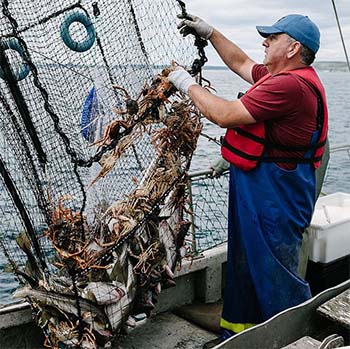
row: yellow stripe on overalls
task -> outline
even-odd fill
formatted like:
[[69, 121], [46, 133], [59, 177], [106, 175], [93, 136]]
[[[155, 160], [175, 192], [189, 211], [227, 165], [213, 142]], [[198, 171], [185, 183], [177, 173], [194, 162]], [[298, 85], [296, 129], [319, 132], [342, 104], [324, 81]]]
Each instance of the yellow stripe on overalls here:
[[233, 331], [233, 332], [238, 333], [243, 331], [256, 325], [257, 324], [247, 323], [232, 323], [227, 321], [222, 318], [221, 317], [220, 323], [220, 327], [226, 329]]

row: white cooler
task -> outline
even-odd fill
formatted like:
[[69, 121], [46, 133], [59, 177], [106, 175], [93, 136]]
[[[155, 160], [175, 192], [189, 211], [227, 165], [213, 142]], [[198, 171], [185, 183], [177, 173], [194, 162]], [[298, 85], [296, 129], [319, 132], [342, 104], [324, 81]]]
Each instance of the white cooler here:
[[309, 260], [316, 262], [327, 263], [350, 254], [350, 194], [346, 194], [341, 192], [337, 192], [326, 196], [320, 197], [317, 201], [311, 223], [308, 229], [309, 235]]

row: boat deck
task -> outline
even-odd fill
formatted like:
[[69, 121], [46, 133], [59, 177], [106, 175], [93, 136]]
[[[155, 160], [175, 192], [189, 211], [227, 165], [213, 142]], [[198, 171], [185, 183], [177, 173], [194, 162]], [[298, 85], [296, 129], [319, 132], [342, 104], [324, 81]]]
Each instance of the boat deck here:
[[[202, 257], [183, 264], [181, 271], [177, 271], [176, 287], [163, 290], [160, 295], [153, 315], [148, 318], [137, 317], [136, 327], [127, 331], [127, 335], [122, 335], [109, 348], [114, 349], [159, 348], [192, 349], [202, 348], [205, 343], [214, 339], [218, 336], [218, 328], [221, 312], [222, 278], [226, 254], [224, 245], [204, 253]], [[350, 300], [349, 294], [350, 280], [346, 280], [342, 283], [326, 290], [304, 303], [284, 311], [263, 323], [234, 336], [217, 347], [221, 349], [280, 349], [294, 343], [303, 337], [309, 337], [321, 342], [328, 336], [335, 334], [343, 337], [346, 345], [350, 343], [348, 323], [349, 318]], [[0, 309], [0, 348], [21, 348], [32, 349], [42, 347], [44, 336], [40, 329], [33, 324], [29, 304], [22, 303]], [[322, 309], [327, 311], [327, 315], [322, 313]]]
[[142, 324], [139, 325], [123, 338], [121, 338], [120, 343], [114, 346], [113, 349], [131, 349], [148, 347], [154, 349], [164, 349], [168, 348], [185, 349], [197, 349], [202, 348], [203, 344], [217, 337], [215, 333], [206, 330], [170, 312], [166, 312], [150, 318]]

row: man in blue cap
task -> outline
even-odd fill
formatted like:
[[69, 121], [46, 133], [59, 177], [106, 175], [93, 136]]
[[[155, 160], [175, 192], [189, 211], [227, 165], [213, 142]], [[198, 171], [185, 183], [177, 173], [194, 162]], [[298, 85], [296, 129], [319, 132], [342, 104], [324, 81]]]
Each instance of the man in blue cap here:
[[327, 135], [328, 123], [326, 99], [324, 89], [314, 69], [310, 66], [314, 60], [320, 44], [320, 33], [317, 27], [307, 16], [292, 14], [284, 17], [271, 26], [258, 26], [257, 30], [264, 39], [263, 45], [265, 52], [264, 64], [257, 64], [242, 50], [214, 28], [198, 17], [191, 15], [179, 24], [180, 31], [184, 36], [195, 30], [201, 37], [209, 40], [227, 66], [252, 86], [241, 98], [231, 101], [218, 97], [199, 85], [183, 68], [179, 67], [169, 75], [169, 79], [180, 91], [189, 96], [205, 117], [226, 130], [221, 149], [222, 155], [230, 164], [228, 244], [228, 259], [223, 311], [220, 324], [222, 331], [221, 341], [256, 324], [260, 323], [283, 310], [306, 301], [311, 295], [308, 283], [297, 276], [298, 258], [303, 231], [310, 223], [316, 199], [315, 180], [315, 170], [320, 166]]

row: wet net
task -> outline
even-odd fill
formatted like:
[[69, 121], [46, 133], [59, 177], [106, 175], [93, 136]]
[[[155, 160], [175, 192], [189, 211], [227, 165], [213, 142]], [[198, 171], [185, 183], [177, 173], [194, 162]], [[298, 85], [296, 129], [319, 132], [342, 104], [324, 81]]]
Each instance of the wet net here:
[[0, 178], [1, 246], [8, 262], [7, 271], [12, 271], [22, 287], [17, 290], [15, 296], [29, 301], [46, 336], [46, 347], [103, 347], [108, 345], [122, 327], [135, 325], [131, 314], [149, 313], [154, 307], [155, 298], [162, 288], [174, 285], [173, 272], [177, 262], [186, 251], [183, 245], [190, 223], [184, 216], [186, 197], [186, 175], [201, 128], [198, 112], [191, 103], [167, 82], [166, 76], [173, 67], [172, 60], [189, 67], [199, 55], [191, 37], [184, 39], [177, 34], [176, 15], [181, 9], [175, 0], [62, 1], [2, 0], [0, 22], [1, 39], [0, 46]]

